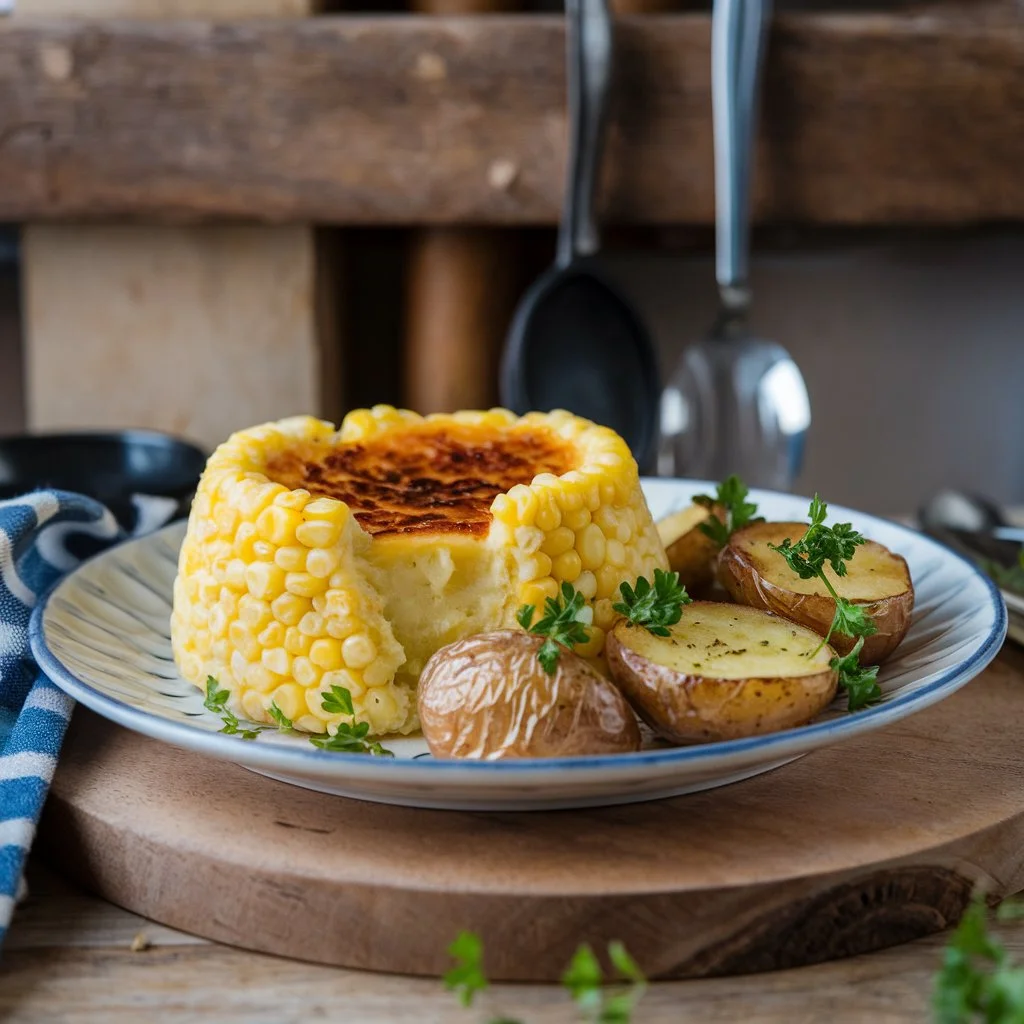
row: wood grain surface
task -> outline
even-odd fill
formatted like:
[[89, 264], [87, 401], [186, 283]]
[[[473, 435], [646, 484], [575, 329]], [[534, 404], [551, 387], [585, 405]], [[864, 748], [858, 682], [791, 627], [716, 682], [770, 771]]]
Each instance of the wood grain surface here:
[[[14, 21], [0, 30], [0, 218], [12, 221], [46, 218], [248, 219], [376, 224], [552, 223], [562, 200], [565, 130], [563, 32], [558, 16], [371, 16], [240, 22]], [[1024, 217], [1024, 20], [1002, 4], [891, 13], [788, 13], [776, 19], [766, 74], [755, 212], [761, 221], [827, 223], [956, 223]], [[621, 20], [619, 96], [609, 142], [604, 218], [619, 223], [712, 223], [713, 198], [708, 16], [689, 13], [628, 17]]]
[[823, 751], [757, 779], [686, 798], [610, 809], [540, 814], [434, 812], [362, 803], [304, 791], [135, 736], [78, 710], [40, 833], [39, 850], [60, 869], [116, 903], [169, 925], [235, 945], [347, 966], [416, 974], [440, 974], [448, 963], [443, 950], [461, 928], [479, 930], [492, 953], [487, 966], [495, 979], [551, 980], [582, 939], [599, 946], [622, 939], [653, 978], [692, 977], [780, 969], [864, 952], [941, 930], [957, 919], [976, 882], [997, 896], [1024, 888], [1024, 761], [1016, 718], [1024, 675], [1024, 655], [1013, 650], [955, 697], [887, 730]]
[[[158, 925], [83, 893], [35, 864], [29, 875], [30, 898], [16, 915], [0, 965], [0, 1017], [8, 1024], [135, 1024], [142, 1019], [157, 1024], [281, 1024], [286, 1021], [342, 1021], [353, 1024], [478, 1024], [500, 1014], [530, 1024], [579, 1024], [564, 992], [552, 985], [495, 985], [481, 996], [472, 1010], [463, 1012], [436, 980], [339, 969], [267, 956], [215, 944]], [[636, 1024], [735, 1024], [736, 1020], [770, 1024], [920, 1024], [927, 1019], [932, 980], [947, 936], [938, 935], [880, 952], [811, 967], [743, 977], [654, 983], [634, 1016]], [[999, 935], [1016, 961], [1024, 960], [1024, 922], [1000, 927]], [[133, 952], [140, 936], [150, 945]]]

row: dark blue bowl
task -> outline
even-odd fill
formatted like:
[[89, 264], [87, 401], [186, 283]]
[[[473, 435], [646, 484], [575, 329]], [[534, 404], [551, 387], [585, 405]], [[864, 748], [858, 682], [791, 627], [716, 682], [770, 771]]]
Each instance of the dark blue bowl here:
[[104, 503], [126, 529], [132, 529], [137, 515], [133, 496], [148, 495], [174, 500], [178, 505], [171, 517], [187, 514], [189, 504], [206, 460], [206, 453], [194, 444], [171, 435], [144, 430], [49, 433], [0, 438], [0, 499], [41, 488], [69, 490], [85, 494]]

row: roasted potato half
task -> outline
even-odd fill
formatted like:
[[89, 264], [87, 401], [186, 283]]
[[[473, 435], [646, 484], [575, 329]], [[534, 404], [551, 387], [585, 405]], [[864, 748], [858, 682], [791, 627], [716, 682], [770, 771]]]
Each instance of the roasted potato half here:
[[626, 699], [615, 685], [575, 654], [562, 649], [554, 675], [547, 674], [536, 656], [543, 640], [520, 631], [504, 630], [475, 635], [440, 649], [429, 659], [419, 680], [418, 707], [423, 734], [433, 755], [439, 758], [501, 759], [623, 753], [638, 750], [641, 740], [638, 723]]
[[658, 521], [656, 525], [668, 559], [670, 569], [679, 573], [681, 583], [689, 590], [704, 588], [713, 582], [715, 571], [715, 560], [718, 550], [715, 542], [705, 535], [699, 527], [716, 513], [711, 509], [694, 503]]
[[[800, 579], [789, 567], [783, 558], [767, 545], [779, 545], [786, 537], [796, 542], [807, 529], [807, 523], [785, 522], [754, 523], [736, 532], [719, 555], [718, 578], [736, 602], [776, 613], [806, 626], [823, 635], [828, 631], [835, 612], [835, 602], [819, 579]], [[906, 560], [878, 543], [868, 540], [847, 563], [847, 575], [839, 577], [826, 564], [825, 573], [840, 597], [862, 606], [875, 623], [879, 632], [866, 638], [860, 657], [861, 664], [879, 664], [901, 643], [910, 625], [914, 601], [914, 590]], [[849, 637], [833, 634], [830, 643], [841, 654], [847, 654], [855, 643]]]
[[646, 629], [621, 620], [609, 634], [606, 647], [609, 666], [618, 683], [638, 713], [660, 735], [675, 743], [711, 742], [767, 733], [805, 724], [822, 711], [835, 696], [838, 675], [829, 665], [836, 653], [813, 631], [767, 612], [743, 606], [710, 602], [695, 602], [684, 607], [681, 621], [670, 628], [670, 637], [656, 637]]

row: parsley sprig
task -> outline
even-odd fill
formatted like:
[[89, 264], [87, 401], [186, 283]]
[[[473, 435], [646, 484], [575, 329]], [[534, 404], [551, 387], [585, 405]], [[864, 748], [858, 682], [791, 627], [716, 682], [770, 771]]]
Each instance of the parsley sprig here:
[[[348, 723], [339, 723], [335, 734], [315, 735], [309, 737], [311, 743], [322, 750], [334, 752], [369, 754], [374, 756], [393, 757], [393, 752], [385, 748], [377, 741], [370, 741], [366, 738], [369, 732], [369, 722], [354, 722]], [[341, 713], [354, 717], [355, 712], [350, 690], [334, 683], [322, 696], [321, 705], [324, 711], [332, 714]]]
[[208, 675], [204, 702], [204, 706], [222, 719], [223, 727], [218, 731], [231, 735], [240, 735], [243, 740], [254, 740], [265, 727], [256, 725], [249, 727], [243, 726], [233, 712], [227, 708], [226, 703], [230, 696], [230, 691], [223, 689], [219, 689], [219, 682], [215, 677]]
[[[695, 496], [693, 502], [710, 510], [714, 513], [708, 520], [700, 525], [700, 530], [721, 548], [728, 542], [733, 532], [753, 522], [763, 521], [763, 517], [756, 517], [757, 504], [746, 501], [750, 491], [738, 476], [732, 475], [717, 486], [716, 496], [702, 495]], [[724, 511], [725, 519], [720, 519], [717, 510], [720, 506]]]
[[854, 557], [857, 547], [865, 543], [865, 538], [848, 523], [825, 525], [828, 514], [827, 505], [816, 493], [807, 512], [811, 525], [796, 544], [786, 537], [780, 545], [769, 544], [770, 548], [780, 554], [795, 573], [802, 579], [819, 578], [835, 602], [835, 612], [829, 628], [821, 642], [808, 657], [814, 657], [836, 632], [858, 641], [845, 657], [834, 657], [829, 664], [838, 674], [838, 683], [847, 693], [849, 711], [859, 710], [879, 700], [882, 695], [877, 680], [878, 666], [860, 666], [859, 659], [865, 638], [878, 632], [877, 627], [864, 608], [839, 596], [825, 572], [826, 563], [840, 577], [847, 575], [846, 563]]
[[[646, 979], [622, 943], [612, 941], [608, 947], [608, 956], [617, 973], [630, 984], [624, 989], [610, 990], [605, 987], [603, 970], [591, 947], [585, 943], [579, 946], [562, 976], [562, 984], [574, 1001], [584, 1020], [596, 1024], [629, 1024], [636, 1006], [646, 990]], [[475, 932], [462, 931], [447, 950], [457, 963], [442, 977], [446, 988], [456, 993], [463, 1008], [471, 1006], [477, 994], [487, 988], [489, 983], [483, 969], [483, 942]], [[507, 1018], [492, 1018], [489, 1024], [520, 1024]]]
[[848, 710], [852, 712], [868, 706], [881, 699], [882, 693], [877, 681], [879, 666], [860, 666], [859, 657], [865, 638], [859, 637], [855, 645], [845, 657], [834, 656], [830, 662], [830, 667], [838, 672], [838, 684], [845, 690], [848, 700]]
[[[964, 1024], [977, 1020], [992, 1024], [1016, 1024], [1024, 1019], [1024, 966], [1014, 965], [1003, 943], [989, 932], [987, 908], [983, 897], [976, 897], [964, 913], [945, 950], [941, 968], [936, 976], [933, 989], [932, 1007], [937, 1024]], [[1022, 917], [1022, 905], [1016, 901], [1005, 901], [995, 914], [1000, 921]]]
[[810, 504], [809, 513], [810, 525], [800, 540], [795, 543], [786, 537], [780, 545], [767, 545], [785, 559], [790, 568], [802, 579], [819, 578], [835, 602], [836, 608], [832, 622], [818, 650], [826, 644], [834, 631], [852, 638], [871, 636], [878, 629], [863, 608], [839, 596], [824, 571], [826, 562], [840, 578], [847, 573], [846, 562], [853, 558], [857, 547], [865, 543], [865, 538], [848, 523], [839, 523], [832, 526], [824, 525], [828, 512], [826, 503], [816, 494]]
[[447, 951], [457, 964], [444, 974], [443, 983], [448, 990], [456, 993], [462, 1007], [470, 1007], [477, 993], [487, 988], [489, 984], [482, 967], [483, 944], [479, 934], [463, 930], [448, 947]]
[[535, 605], [523, 605], [516, 614], [517, 620], [525, 631], [546, 638], [538, 651], [538, 659], [547, 674], [552, 675], [556, 672], [558, 659], [562, 648], [570, 650], [577, 644], [585, 644], [589, 638], [585, 627], [592, 621], [592, 610], [586, 606], [584, 596], [568, 582], [562, 582], [559, 598], [545, 598], [545, 615], [534, 624]]
[[646, 990], [646, 979], [622, 943], [612, 941], [608, 947], [609, 958], [618, 972], [632, 984], [626, 989], [609, 993], [604, 987], [604, 976], [600, 965], [589, 945], [583, 944], [578, 948], [562, 978], [563, 985], [568, 989], [576, 1005], [586, 1020], [599, 1024], [629, 1024], [636, 1005]]
[[653, 587], [646, 577], [640, 577], [633, 588], [626, 582], [619, 584], [623, 601], [613, 605], [614, 609], [633, 623], [643, 627], [656, 636], [665, 637], [670, 635], [668, 627], [679, 622], [683, 606], [693, 602], [679, 581], [679, 573], [655, 569]]

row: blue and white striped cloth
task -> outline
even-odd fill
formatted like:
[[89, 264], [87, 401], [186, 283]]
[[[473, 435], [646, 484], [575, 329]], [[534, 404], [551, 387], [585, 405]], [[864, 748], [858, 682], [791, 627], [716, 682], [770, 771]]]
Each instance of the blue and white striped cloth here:
[[36, 667], [29, 650], [28, 629], [29, 617], [41, 594], [82, 560], [126, 536], [108, 509], [90, 498], [68, 492], [44, 491], [0, 502], [0, 941], [1, 945], [16, 903], [24, 891], [23, 870], [74, 703]]

